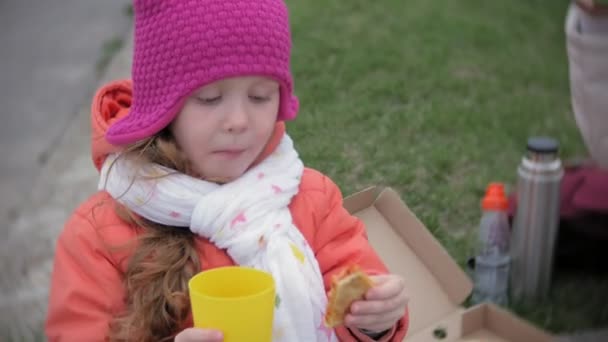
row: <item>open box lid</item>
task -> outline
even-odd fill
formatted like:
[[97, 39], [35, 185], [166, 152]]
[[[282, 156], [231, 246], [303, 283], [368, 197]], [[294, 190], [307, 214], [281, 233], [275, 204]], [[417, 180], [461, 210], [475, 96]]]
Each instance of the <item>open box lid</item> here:
[[373, 187], [344, 198], [344, 205], [347, 210], [365, 223], [369, 240], [391, 272], [403, 276], [410, 296], [409, 309], [411, 313], [409, 335], [415, 334], [454, 312], [461, 310], [460, 306], [472, 291], [472, 284], [469, 278], [428, 230], [408, 208], [395, 191], [389, 188]]
[[554, 339], [551, 335], [539, 329], [518, 317], [492, 303], [485, 303], [469, 309], [462, 315], [462, 331], [463, 337], [460, 341], [466, 342], [479, 341], [522, 341], [549, 342]]

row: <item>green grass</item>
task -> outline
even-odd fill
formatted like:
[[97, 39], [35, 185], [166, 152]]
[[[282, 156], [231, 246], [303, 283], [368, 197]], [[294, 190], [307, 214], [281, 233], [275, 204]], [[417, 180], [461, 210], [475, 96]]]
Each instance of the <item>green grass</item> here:
[[[117, 52], [123, 47], [124, 43], [124, 38], [116, 36], [103, 42], [103, 46], [101, 48], [100, 55], [98, 58], [96, 65], [96, 71], [98, 75], [101, 75], [106, 69], [108, 65]], [[134, 13], [133, 4], [129, 3], [124, 6], [122, 11], [125, 16], [132, 20]]]
[[[479, 202], [487, 182], [504, 181], [510, 190], [515, 182], [516, 172], [528, 136], [540, 134], [554, 136], [561, 142], [563, 159], [586, 154], [570, 108], [569, 85], [563, 26], [569, 0], [550, 1], [530, 0], [495, 1], [465, 0], [456, 1], [398, 0], [375, 2], [360, 0], [333, 2], [317, 0], [293, 1], [289, 3], [294, 40], [293, 61], [296, 91], [302, 104], [298, 119], [288, 126], [306, 164], [330, 175], [346, 194], [377, 184], [391, 186], [400, 192], [405, 201], [462, 265], [471, 254], [480, 213]], [[516, 305], [512, 308], [524, 317], [554, 332], [608, 325], [608, 296], [601, 295], [608, 290], [608, 281], [559, 277], [550, 302], [532, 307]], [[585, 300], [597, 296], [596, 302]]]
[[133, 18], [134, 14], [134, 8], [132, 3], [128, 3], [123, 7], [123, 11], [124, 15], [125, 15], [130, 18]]
[[105, 40], [101, 49], [101, 53], [98, 59], [96, 66], [96, 70], [99, 75], [104, 72], [112, 59], [116, 54], [122, 47], [124, 43], [124, 39], [121, 37], [114, 37], [106, 41]]

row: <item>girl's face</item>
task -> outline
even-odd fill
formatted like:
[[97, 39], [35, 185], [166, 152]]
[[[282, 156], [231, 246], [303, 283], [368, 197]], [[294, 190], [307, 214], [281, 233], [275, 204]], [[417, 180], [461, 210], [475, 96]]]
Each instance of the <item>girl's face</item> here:
[[278, 113], [280, 95], [278, 82], [265, 77], [237, 77], [220, 80], [207, 85], [193, 92], [172, 124], [171, 131], [180, 149], [188, 159], [197, 176], [211, 181], [226, 182], [236, 179], [246, 171], [262, 151], [273, 133]]

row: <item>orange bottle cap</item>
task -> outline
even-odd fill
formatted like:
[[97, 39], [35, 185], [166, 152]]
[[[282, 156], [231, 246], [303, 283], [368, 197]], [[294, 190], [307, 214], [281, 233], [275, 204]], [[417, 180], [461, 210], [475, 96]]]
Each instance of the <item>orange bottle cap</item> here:
[[489, 184], [486, 190], [486, 194], [482, 200], [482, 208], [485, 210], [499, 210], [503, 211], [508, 209], [508, 200], [505, 194], [504, 184], [495, 182]]

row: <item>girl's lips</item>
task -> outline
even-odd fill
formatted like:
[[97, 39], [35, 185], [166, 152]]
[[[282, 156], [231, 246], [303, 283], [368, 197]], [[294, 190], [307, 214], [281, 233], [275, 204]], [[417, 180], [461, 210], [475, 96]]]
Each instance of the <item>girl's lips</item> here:
[[220, 157], [229, 159], [233, 159], [238, 157], [242, 155], [245, 151], [245, 149], [228, 149], [226, 150], [220, 150], [213, 152], [213, 154]]

